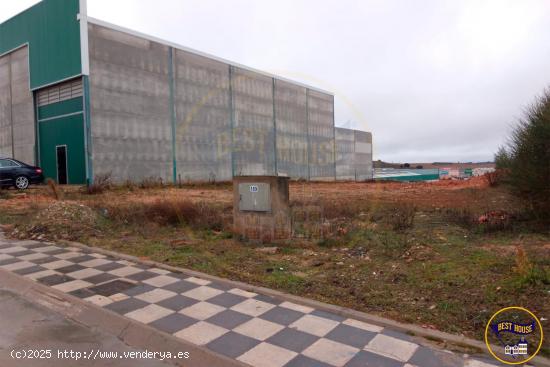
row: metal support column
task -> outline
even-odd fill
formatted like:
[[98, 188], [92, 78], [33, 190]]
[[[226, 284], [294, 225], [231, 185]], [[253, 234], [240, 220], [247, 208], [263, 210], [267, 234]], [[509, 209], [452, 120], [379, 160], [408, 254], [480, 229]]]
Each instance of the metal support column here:
[[311, 180], [310, 163], [310, 140], [309, 121], [310, 117], [309, 112], [309, 90], [310, 89], [306, 88], [306, 129], [307, 135], [306, 133], [307, 143], [307, 172], [308, 170], [307, 176], [307, 180], [310, 181]]
[[332, 153], [333, 158], [334, 172], [334, 177], [335, 181], [337, 181], [336, 164], [336, 136], [335, 117], [334, 100], [334, 96], [332, 96], [332, 103], [333, 109], [332, 114], [333, 120], [332, 124], [333, 128], [333, 155]]
[[277, 131], [276, 116], [275, 95], [275, 78], [272, 78], [272, 90], [273, 112], [273, 128], [274, 154], [274, 168], [275, 176], [278, 176], [278, 164], [277, 143]]
[[229, 95], [230, 117], [231, 141], [231, 166], [232, 178], [235, 177], [235, 173], [234, 150], [234, 130], [235, 118], [233, 88], [233, 67], [229, 64]]
[[172, 159], [172, 163], [173, 167], [172, 169], [173, 183], [177, 185], [177, 172], [176, 149], [176, 113], [175, 98], [174, 63], [174, 51], [173, 47], [169, 47], [169, 92], [170, 94], [169, 103], [171, 123], [171, 129]]
[[89, 76], [87, 75], [82, 76], [83, 82], [83, 98], [84, 120], [85, 142], [85, 150], [86, 180], [88, 185], [92, 184], [94, 180], [93, 168], [92, 153], [92, 138], [91, 125], [90, 102], [90, 93]]

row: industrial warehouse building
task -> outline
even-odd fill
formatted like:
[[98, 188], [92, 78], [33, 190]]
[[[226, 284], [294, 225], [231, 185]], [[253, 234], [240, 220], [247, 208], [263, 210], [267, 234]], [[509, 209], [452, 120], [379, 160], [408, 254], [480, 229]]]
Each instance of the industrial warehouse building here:
[[0, 154], [41, 166], [45, 174], [61, 183], [79, 184], [89, 182], [98, 175], [110, 173], [115, 180], [139, 180], [155, 177], [166, 181], [224, 181], [236, 176], [260, 175], [281, 176], [309, 180], [372, 180], [372, 136], [368, 132], [337, 128], [334, 124], [334, 96], [330, 93], [103, 22], [86, 16], [85, 0], [44, 0], [0, 25]]

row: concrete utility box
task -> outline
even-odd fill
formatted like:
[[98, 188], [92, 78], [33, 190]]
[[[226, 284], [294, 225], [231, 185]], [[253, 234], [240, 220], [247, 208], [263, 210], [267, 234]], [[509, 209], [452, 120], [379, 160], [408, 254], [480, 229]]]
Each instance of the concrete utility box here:
[[234, 232], [244, 238], [264, 242], [291, 238], [291, 224], [289, 198], [289, 177], [257, 176], [242, 176], [233, 178], [234, 206], [233, 214], [234, 218]]

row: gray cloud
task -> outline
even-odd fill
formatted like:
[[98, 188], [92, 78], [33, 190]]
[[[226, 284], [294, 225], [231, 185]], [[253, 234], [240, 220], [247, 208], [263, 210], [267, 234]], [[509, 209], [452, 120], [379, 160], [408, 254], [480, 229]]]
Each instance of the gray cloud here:
[[[341, 1], [336, 2], [283, 0], [273, 1], [233, 0], [229, 2], [217, 0], [88, 0], [89, 15], [248, 65], [333, 91], [336, 95], [336, 125], [366, 129], [374, 133], [375, 158], [391, 161], [450, 161], [489, 160], [524, 107], [550, 83], [550, 2], [543, 0], [391, 0]], [[0, 12], [4, 19], [36, 1], [2, 2]]]

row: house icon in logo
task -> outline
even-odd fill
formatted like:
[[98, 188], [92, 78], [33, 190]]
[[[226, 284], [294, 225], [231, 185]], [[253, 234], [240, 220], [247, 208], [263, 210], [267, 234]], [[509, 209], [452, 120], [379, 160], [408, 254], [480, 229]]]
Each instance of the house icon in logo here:
[[514, 345], [506, 345], [504, 349], [505, 349], [505, 354], [514, 356], [517, 355], [527, 355], [528, 353], [528, 347], [527, 343], [524, 339], [523, 336], [518, 344]]

